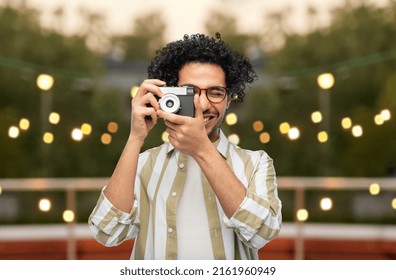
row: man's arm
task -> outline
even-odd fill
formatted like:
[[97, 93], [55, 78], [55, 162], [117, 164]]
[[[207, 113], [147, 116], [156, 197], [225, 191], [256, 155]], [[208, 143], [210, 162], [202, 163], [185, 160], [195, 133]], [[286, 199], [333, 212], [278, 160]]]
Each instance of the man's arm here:
[[[126, 144], [112, 175], [104, 191], [106, 197], [115, 207], [124, 212], [129, 213], [132, 209], [134, 198], [134, 186], [137, 169], [139, 153], [146, 137], [148, 133], [157, 122], [157, 116], [156, 112], [159, 108], [157, 100], [154, 95], [161, 97], [162, 93], [158, 87], [166, 84], [159, 80], [145, 80], [141, 85], [138, 92], [132, 101], [131, 124], [130, 134]], [[152, 106], [147, 106], [149, 104]]]

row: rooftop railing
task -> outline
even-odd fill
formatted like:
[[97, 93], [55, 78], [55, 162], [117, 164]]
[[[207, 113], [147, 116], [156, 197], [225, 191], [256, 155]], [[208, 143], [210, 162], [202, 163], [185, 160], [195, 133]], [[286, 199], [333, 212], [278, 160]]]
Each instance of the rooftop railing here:
[[[377, 184], [385, 191], [396, 191], [396, 178], [356, 178], [334, 177], [278, 177], [278, 184], [279, 190], [287, 190], [295, 192], [294, 199], [294, 212], [305, 208], [306, 191], [311, 190], [325, 191], [348, 190], [362, 191], [367, 190], [373, 183]], [[107, 182], [108, 178], [28, 178], [24, 179], [0, 179], [0, 204], [2, 194], [9, 192], [32, 191], [64, 191], [66, 194], [66, 208], [76, 213], [78, 212], [76, 205], [76, 193], [82, 191], [87, 191], [100, 190]], [[304, 259], [304, 239], [313, 235], [317, 237], [322, 235], [328, 238], [337, 238], [337, 236], [351, 237], [355, 237], [363, 231], [356, 225], [344, 225], [342, 229], [334, 225], [325, 228], [324, 224], [313, 226], [306, 223], [295, 218], [293, 222], [285, 223], [281, 231], [281, 236], [292, 238], [294, 239], [294, 259]], [[89, 233], [87, 227], [79, 225], [73, 221], [65, 224], [66, 230], [61, 229], [57, 234], [54, 226], [52, 234], [61, 238], [66, 238], [68, 246], [67, 251], [67, 259], [76, 259], [76, 241], [79, 236], [87, 236]], [[365, 226], [364, 239], [379, 239], [396, 240], [396, 226], [372, 226]], [[48, 234], [43, 231], [35, 229], [32, 225], [26, 226], [30, 231], [29, 236], [22, 233], [16, 234], [17, 227], [7, 226], [7, 230], [4, 230], [5, 226], [0, 225], [3, 229], [0, 234], [0, 241], [14, 238], [48, 238]], [[289, 205], [283, 205], [284, 208]]]

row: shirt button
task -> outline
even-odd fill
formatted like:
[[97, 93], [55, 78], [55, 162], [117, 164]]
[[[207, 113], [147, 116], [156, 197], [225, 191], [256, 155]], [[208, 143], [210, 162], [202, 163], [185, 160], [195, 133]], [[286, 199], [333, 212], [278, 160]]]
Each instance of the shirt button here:
[[169, 227], [168, 229], [168, 233], [173, 233], [173, 228]]
[[183, 169], [185, 165], [183, 164], [185, 163], [180, 163], [179, 166], [180, 169]]
[[174, 198], [175, 196], [176, 198], [177, 194], [176, 192], [172, 192], [171, 194]]
[[214, 235], [214, 237], [218, 237], [218, 230], [216, 229], [214, 229], [214, 233], [213, 231]]

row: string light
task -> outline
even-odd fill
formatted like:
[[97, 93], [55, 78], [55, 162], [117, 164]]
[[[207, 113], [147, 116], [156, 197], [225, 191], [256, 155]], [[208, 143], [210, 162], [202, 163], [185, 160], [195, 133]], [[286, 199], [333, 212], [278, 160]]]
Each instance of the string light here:
[[356, 125], [352, 127], [352, 135], [355, 137], [361, 137], [363, 134], [363, 129], [360, 125]]
[[11, 126], [8, 131], [8, 133], [9, 137], [15, 139], [19, 136], [20, 132], [19, 128], [15, 126]]
[[73, 211], [71, 210], [66, 210], [64, 211], [62, 216], [64, 221], [68, 223], [73, 222], [75, 218], [75, 215]]
[[48, 91], [53, 87], [54, 83], [54, 79], [51, 75], [45, 74], [39, 74], [37, 78], [36, 83], [39, 89], [43, 90], [44, 91]]
[[73, 140], [77, 141], [81, 141], [83, 138], [83, 133], [80, 128], [74, 128], [71, 133], [71, 136]]
[[288, 134], [288, 133], [290, 129], [290, 124], [288, 122], [284, 122], [280, 124], [279, 129], [282, 134]]
[[30, 125], [30, 121], [28, 119], [24, 118], [23, 118], [21, 119], [20, 119], [19, 123], [19, 127], [21, 130], [25, 130], [29, 129]]
[[303, 222], [307, 220], [309, 216], [309, 214], [307, 210], [305, 209], [299, 209], [296, 214], [296, 216], [297, 220]]
[[380, 192], [380, 188], [379, 184], [375, 183], [374, 183], [370, 185], [369, 190], [370, 194], [374, 196], [379, 194]]
[[59, 113], [53, 112], [51, 113], [50, 114], [48, 118], [50, 123], [53, 124], [58, 124], [60, 121], [60, 117]]
[[47, 144], [51, 144], [53, 142], [54, 138], [53, 134], [49, 132], [45, 132], [43, 136], [43, 142]]
[[162, 134], [161, 138], [163, 142], [169, 142], [169, 135], [165, 130]]
[[317, 138], [320, 143], [324, 143], [328, 141], [328, 135], [326, 131], [320, 131], [317, 136]]
[[391, 114], [389, 110], [387, 109], [383, 109], [385, 110], [382, 110], [380, 114], [384, 121], [387, 121], [391, 119]]
[[290, 128], [288, 132], [288, 136], [290, 140], [295, 140], [299, 138], [300, 136], [300, 132], [298, 128], [297, 127], [293, 127], [291, 128]]
[[240, 141], [240, 139], [238, 135], [236, 134], [232, 134], [228, 136], [228, 140], [232, 143], [236, 145], [238, 145]]
[[374, 119], [374, 123], [379, 126], [380, 125], [384, 124], [385, 121], [384, 120], [381, 114], [376, 114], [378, 115], [375, 115]]
[[39, 200], [38, 206], [39, 210], [43, 212], [47, 212], [50, 211], [52, 204], [51, 206], [51, 202], [50, 200], [46, 198], [43, 198]]
[[108, 133], [103, 133], [105, 134], [102, 134], [101, 138], [101, 142], [106, 145], [110, 144], [112, 140], [112, 136]]
[[313, 112], [311, 115], [311, 119], [313, 123], [320, 123], [322, 120], [322, 116], [321, 112], [317, 111]]
[[320, 88], [324, 89], [328, 89], [332, 88], [335, 82], [335, 78], [334, 78], [333, 74], [329, 73], [322, 73], [324, 74], [320, 74], [317, 78], [317, 82]]
[[92, 131], [92, 127], [91, 125], [87, 123], [83, 123], [81, 127], [81, 130], [84, 135], [90, 135]]
[[350, 129], [352, 126], [352, 120], [348, 117], [346, 117], [342, 119], [341, 124], [344, 129]]
[[270, 134], [266, 132], [264, 132], [260, 134], [259, 139], [261, 143], [265, 144], [270, 142]]
[[333, 203], [332, 199], [327, 197], [323, 198], [322, 198], [320, 202], [320, 208], [324, 211], [328, 211], [332, 209]]
[[139, 86], [132, 86], [130, 90], [130, 94], [133, 99], [136, 95], [139, 89]]
[[253, 125], [253, 129], [255, 132], [259, 132], [263, 130], [264, 129], [264, 125], [262, 121], [258, 120], [254, 122]]
[[230, 113], [226, 115], [225, 120], [227, 124], [231, 126], [231, 125], [235, 125], [237, 123], [238, 119], [237, 115], [234, 113]]
[[109, 122], [107, 126], [108, 131], [111, 133], [116, 133], [118, 130], [118, 124], [115, 122]]

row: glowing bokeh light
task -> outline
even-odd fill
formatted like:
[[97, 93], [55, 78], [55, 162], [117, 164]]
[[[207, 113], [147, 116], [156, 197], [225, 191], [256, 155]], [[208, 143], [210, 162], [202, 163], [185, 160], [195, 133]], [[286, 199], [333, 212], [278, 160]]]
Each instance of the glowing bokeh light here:
[[71, 133], [71, 138], [76, 141], [81, 141], [83, 138], [83, 133], [81, 129], [79, 128], [74, 128]]
[[161, 138], [163, 142], [169, 142], [169, 135], [165, 130], [162, 134]]
[[232, 144], [238, 145], [240, 141], [240, 139], [238, 135], [236, 134], [232, 134], [228, 136], [228, 138], [229, 142], [234, 143]]
[[270, 134], [266, 132], [264, 132], [260, 134], [259, 138], [261, 143], [265, 144], [270, 142]]
[[92, 131], [92, 127], [91, 125], [87, 123], [83, 123], [81, 127], [81, 130], [84, 135], [90, 135]]
[[382, 117], [384, 121], [389, 121], [391, 118], [391, 112], [387, 109], [383, 109], [385, 110], [382, 110], [380, 114]]
[[10, 138], [14, 138], [14, 139], [18, 137], [20, 133], [20, 132], [19, 128], [15, 126], [11, 126], [8, 131], [8, 135]]
[[328, 141], [328, 135], [326, 131], [320, 131], [317, 136], [317, 138], [320, 143], [324, 143]]
[[396, 210], [396, 198], [393, 199], [391, 205], [392, 203], [392, 208]]
[[73, 211], [71, 210], [65, 210], [62, 215], [64, 221], [68, 223], [73, 222], [75, 218], [75, 215]]
[[385, 121], [384, 120], [381, 114], [377, 114], [374, 118], [374, 122], [376, 125], [380, 125], [384, 124]]
[[108, 133], [105, 133], [101, 135], [101, 142], [106, 145], [110, 144], [112, 140], [112, 136]]
[[361, 137], [363, 134], [363, 129], [360, 125], [356, 125], [352, 127], [352, 135], [355, 137]]
[[136, 95], [139, 89], [139, 86], [133, 86], [132, 88], [131, 86], [130, 93], [130, 94], [133, 99]]
[[39, 200], [38, 206], [39, 210], [43, 212], [47, 212], [50, 211], [51, 207], [51, 202], [50, 200], [46, 198], [43, 198]]
[[48, 118], [50, 123], [53, 124], [58, 124], [60, 121], [60, 117], [59, 113], [53, 112], [51, 113], [50, 114]]
[[373, 195], [378, 195], [380, 192], [380, 187], [378, 183], [374, 183], [370, 185], [369, 190], [370, 194]]
[[264, 125], [262, 121], [258, 120], [259, 121], [255, 121], [253, 124], [253, 129], [255, 132], [259, 132], [263, 130], [264, 129]]
[[288, 133], [290, 129], [290, 124], [286, 122], [284, 122], [280, 124], [279, 129], [282, 134], [288, 134]]
[[115, 122], [109, 122], [107, 126], [108, 131], [111, 133], [116, 133], [118, 130], [118, 124]]
[[296, 214], [297, 220], [302, 222], [307, 220], [309, 216], [309, 214], [307, 210], [305, 209], [299, 209]]
[[51, 75], [45, 74], [40, 74], [37, 78], [36, 83], [39, 89], [44, 90], [42, 91], [47, 91], [51, 89], [53, 87], [54, 83], [54, 79]]
[[19, 123], [19, 127], [21, 130], [25, 130], [29, 129], [30, 125], [30, 121], [28, 119], [24, 118], [23, 118], [21, 119], [20, 119]]
[[332, 209], [333, 203], [332, 199], [327, 197], [320, 199], [320, 208], [324, 211], [328, 211]]
[[234, 113], [230, 113], [226, 115], [225, 120], [228, 125], [235, 125], [237, 123], [238, 119], [237, 115]]
[[313, 112], [311, 115], [311, 119], [313, 123], [320, 123], [322, 120], [323, 119], [322, 116], [321, 112], [317, 111]]
[[322, 73], [324, 74], [320, 74], [317, 78], [317, 82], [320, 88], [324, 89], [328, 89], [332, 88], [335, 82], [335, 78], [334, 78], [333, 74], [329, 73]]
[[49, 132], [45, 132], [43, 136], [43, 142], [47, 144], [51, 144], [54, 140], [54, 138], [53, 134]]
[[342, 119], [341, 124], [344, 129], [350, 129], [352, 126], [352, 120], [348, 117], [346, 117]]
[[296, 127], [292, 127], [288, 132], [288, 136], [290, 140], [295, 140], [299, 138], [300, 136], [300, 132], [298, 128]]

